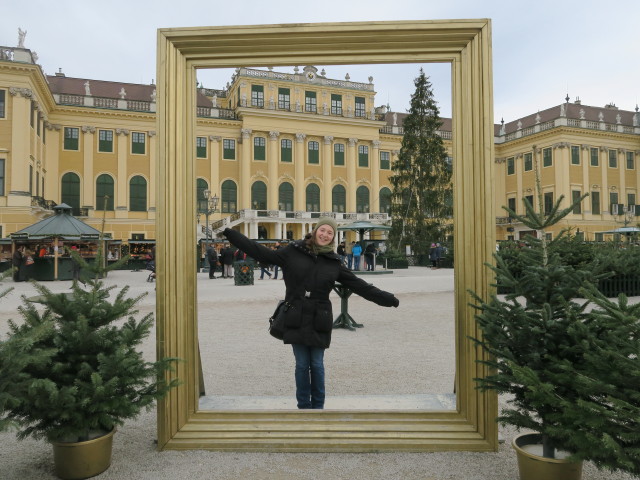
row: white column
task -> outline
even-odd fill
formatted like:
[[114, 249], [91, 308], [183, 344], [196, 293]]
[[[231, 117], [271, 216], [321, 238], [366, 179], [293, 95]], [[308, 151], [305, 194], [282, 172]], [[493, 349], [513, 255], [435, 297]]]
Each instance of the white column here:
[[323, 172], [323, 189], [321, 197], [321, 211], [328, 212], [332, 211], [331, 198], [331, 194], [332, 180], [331, 176], [332, 156], [333, 136], [324, 136], [323, 155], [322, 159], [323, 165], [322, 164]]
[[306, 209], [305, 204], [305, 187], [304, 168], [306, 160], [304, 139], [306, 138], [306, 134], [302, 133], [296, 133], [296, 144], [294, 158], [294, 169], [295, 173], [294, 190], [294, 210], [303, 211]]
[[269, 131], [269, 150], [267, 154], [268, 176], [268, 188], [267, 209], [278, 210], [278, 170], [279, 158], [278, 151], [279, 137], [280, 133], [277, 131]]
[[347, 165], [346, 211], [347, 212], [356, 212], [356, 175], [357, 153], [357, 146], [358, 138], [348, 138], [347, 157], [346, 159]]
[[378, 139], [372, 142], [372, 158], [370, 159], [371, 185], [372, 190], [370, 194], [370, 212], [380, 212], [380, 157], [379, 150], [381, 143]]
[[[84, 196], [82, 200], [84, 204], [83, 206], [91, 209], [93, 204], [93, 210], [105, 208], [101, 205], [94, 205], [95, 200], [95, 184], [93, 154], [94, 147], [93, 142], [95, 127], [91, 126], [82, 126], [81, 129], [84, 135], [82, 137], [83, 164], [84, 176], [84, 182], [82, 183]], [[118, 197], [117, 193], [119, 190], [120, 181], [116, 181], [114, 205], [117, 205], [116, 201]]]

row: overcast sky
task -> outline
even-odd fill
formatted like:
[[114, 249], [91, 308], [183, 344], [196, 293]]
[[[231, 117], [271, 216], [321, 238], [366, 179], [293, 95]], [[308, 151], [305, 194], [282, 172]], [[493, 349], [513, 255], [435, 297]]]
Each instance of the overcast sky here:
[[[244, 0], [237, 3], [226, 1], [111, 0], [107, 2], [21, 0], [2, 10], [0, 17], [0, 45], [13, 47], [18, 45], [18, 28], [26, 30], [25, 47], [37, 53], [45, 73], [53, 74], [60, 69], [70, 77], [149, 84], [156, 76], [156, 33], [157, 28], [278, 23], [492, 18], [494, 97], [495, 124], [502, 118], [507, 122], [562, 103], [567, 93], [573, 101], [578, 96], [585, 105], [602, 106], [611, 102], [625, 110], [634, 110], [640, 95], [640, 43], [638, 36], [640, 0], [538, 0], [533, 2], [480, 0], [324, 0], [320, 2], [293, 0]], [[414, 89], [413, 81], [422, 66], [430, 79], [443, 116], [451, 115], [449, 65], [318, 66], [326, 70], [327, 77], [341, 79], [348, 72], [352, 81], [367, 82], [372, 75], [377, 92], [376, 105], [389, 104], [394, 111], [403, 112], [408, 109], [410, 96]], [[207, 88], [223, 88], [229, 78], [229, 71], [221, 75], [200, 73], [199, 80]]]

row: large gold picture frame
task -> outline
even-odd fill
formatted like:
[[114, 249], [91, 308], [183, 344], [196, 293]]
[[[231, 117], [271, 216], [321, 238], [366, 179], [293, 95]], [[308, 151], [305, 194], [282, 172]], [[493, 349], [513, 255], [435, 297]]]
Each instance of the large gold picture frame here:
[[[476, 390], [473, 378], [486, 376], [486, 367], [477, 362], [481, 354], [467, 337], [479, 335], [467, 292], [470, 288], [484, 298], [490, 294], [490, 274], [484, 263], [490, 262], [495, 246], [493, 187], [493, 135], [491, 40], [490, 19], [468, 20], [372, 22], [158, 29], [157, 104], [158, 108], [157, 261], [157, 356], [183, 359], [169, 376], [179, 378], [183, 383], [158, 403], [158, 449], [203, 449], [261, 451], [352, 452], [463, 450], [482, 451], [497, 450], [497, 398], [495, 393]], [[456, 363], [457, 409], [450, 411], [200, 411], [198, 407], [198, 357], [195, 243], [195, 93], [197, 69], [250, 66], [419, 63], [442, 62], [451, 64], [453, 115], [454, 200]]]

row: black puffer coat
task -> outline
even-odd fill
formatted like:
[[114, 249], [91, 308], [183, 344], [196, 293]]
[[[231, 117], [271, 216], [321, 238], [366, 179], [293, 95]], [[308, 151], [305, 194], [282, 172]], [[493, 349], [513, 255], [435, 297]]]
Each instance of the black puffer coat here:
[[231, 243], [258, 261], [281, 266], [286, 287], [285, 300], [292, 304], [286, 315], [286, 328], [283, 340], [285, 344], [300, 344], [328, 349], [330, 344], [333, 321], [332, 307], [329, 296], [335, 283], [339, 282], [364, 298], [381, 306], [398, 307], [399, 301], [393, 294], [379, 289], [356, 276], [341, 263], [339, 257], [334, 253], [315, 255], [306, 245], [304, 240], [297, 241], [277, 250], [271, 250], [246, 237], [237, 231], [226, 228], [224, 234]]

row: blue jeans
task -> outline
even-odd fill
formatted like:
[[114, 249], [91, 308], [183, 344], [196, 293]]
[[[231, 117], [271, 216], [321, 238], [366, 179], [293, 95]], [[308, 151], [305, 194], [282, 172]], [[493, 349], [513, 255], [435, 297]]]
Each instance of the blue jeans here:
[[276, 279], [278, 278], [279, 268], [278, 264], [277, 266], [276, 264], [274, 267], [274, 274], [273, 278]]
[[347, 265], [349, 269], [352, 269], [353, 261], [353, 254], [347, 254], [347, 259], [348, 265]]
[[296, 391], [297, 405], [299, 409], [323, 409], [325, 397], [324, 372], [323, 358], [325, 349], [317, 347], [311, 347], [299, 344], [292, 344], [293, 351], [296, 363], [295, 371]]
[[360, 260], [361, 256], [359, 255], [354, 255], [353, 258], [353, 270], [358, 271], [359, 269], [360, 264]]

